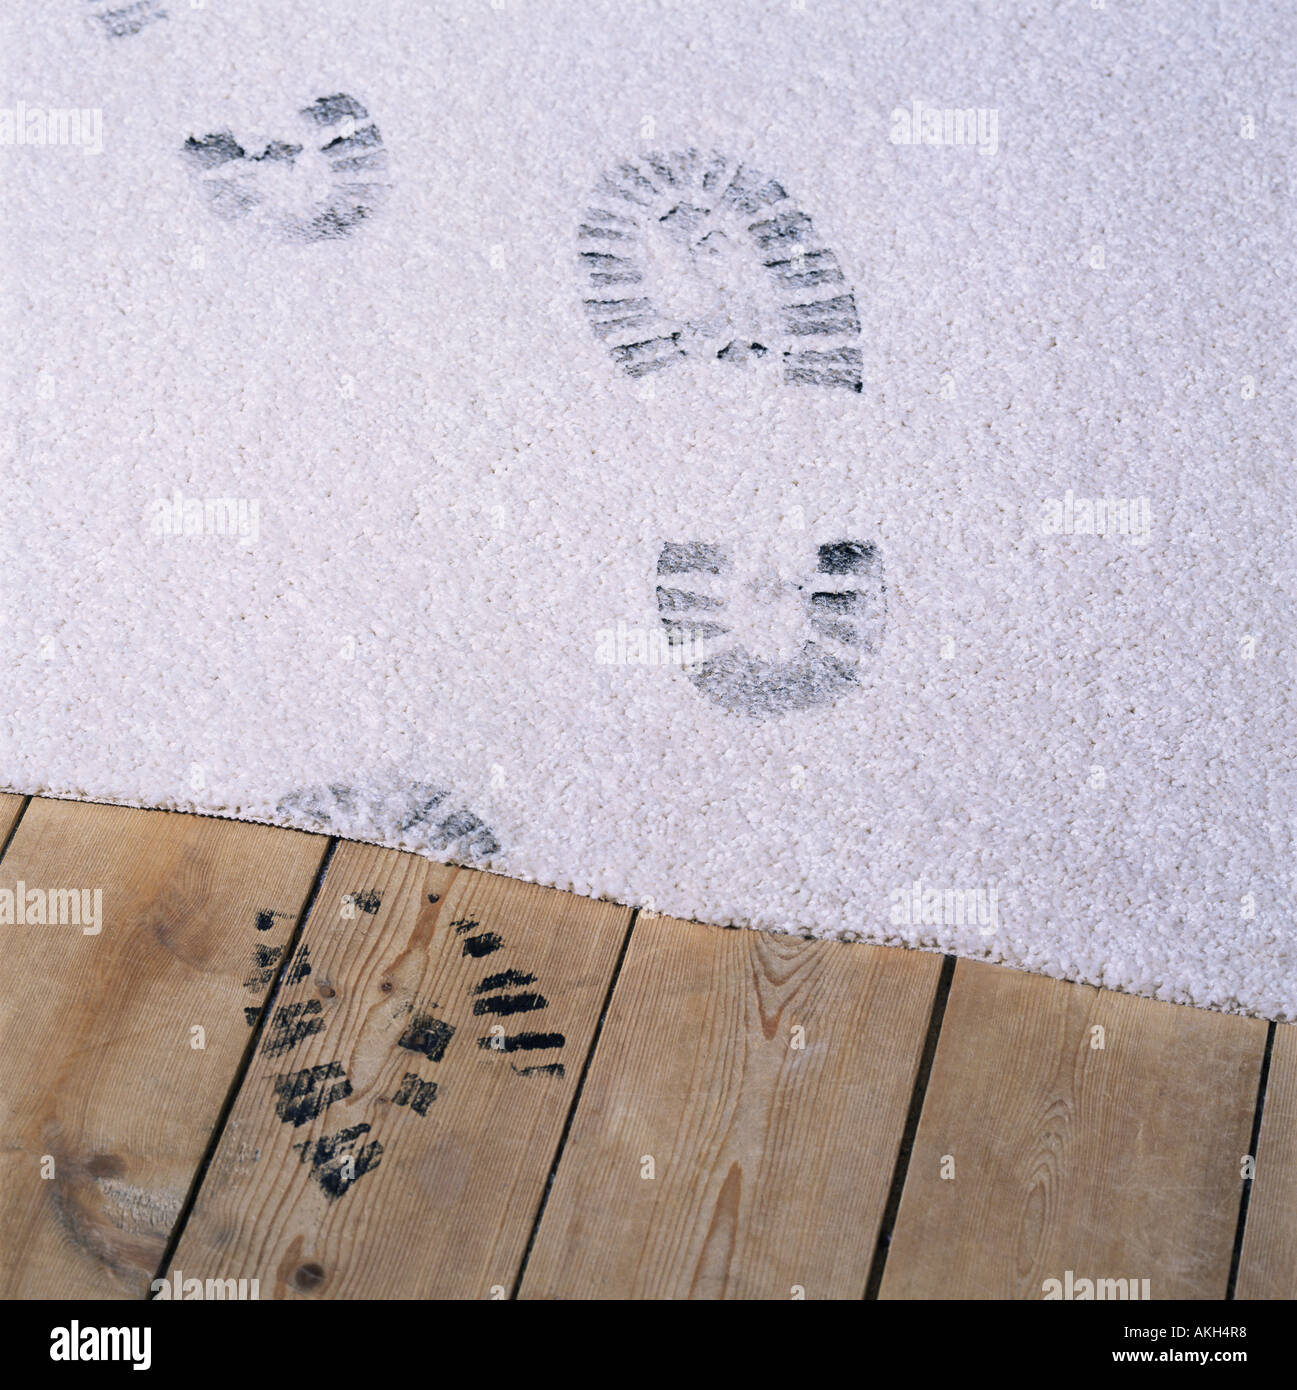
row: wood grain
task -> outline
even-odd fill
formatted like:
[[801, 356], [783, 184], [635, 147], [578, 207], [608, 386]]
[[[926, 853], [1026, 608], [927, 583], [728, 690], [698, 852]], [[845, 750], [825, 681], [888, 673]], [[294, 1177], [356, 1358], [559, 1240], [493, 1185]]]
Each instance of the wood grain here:
[[665, 918], [639, 919], [521, 1288], [521, 1297], [627, 1299], [860, 1298], [864, 1290], [942, 964], [940, 956], [707, 927]]
[[27, 798], [23, 795], [11, 793], [0, 793], [0, 846], [7, 839], [21, 813]]
[[1256, 1162], [1256, 1173], [1251, 1192], [1236, 1291], [1238, 1299], [1297, 1299], [1297, 1024], [1284, 1024], [1277, 1027], [1266, 1091]]
[[1152, 1298], [1222, 1298], [1226, 1291], [1266, 1023], [1067, 984], [982, 963], [958, 962], [883, 1279], [881, 1297], [892, 1299], [1041, 1299], [1046, 1279], [1148, 1279]]
[[[414, 856], [347, 843], [334, 856], [303, 936], [311, 972], [276, 998], [267, 1028], [174, 1258], [184, 1277], [257, 1278], [262, 1298], [503, 1298], [512, 1288], [570, 1108], [573, 1094], [629, 926], [630, 910], [488, 875], [431, 864]], [[508, 1048], [491, 1047], [493, 1026]]]
[[100, 931], [90, 935], [79, 925], [4, 924], [6, 988], [0, 993], [0, 1289], [0, 1297], [142, 1297], [147, 1290], [251, 1034], [245, 1008], [256, 1010], [268, 989], [253, 954], [272, 955], [289, 939], [327, 843], [319, 837], [220, 820], [36, 798], [28, 806], [0, 867], [0, 890], [100, 889]]

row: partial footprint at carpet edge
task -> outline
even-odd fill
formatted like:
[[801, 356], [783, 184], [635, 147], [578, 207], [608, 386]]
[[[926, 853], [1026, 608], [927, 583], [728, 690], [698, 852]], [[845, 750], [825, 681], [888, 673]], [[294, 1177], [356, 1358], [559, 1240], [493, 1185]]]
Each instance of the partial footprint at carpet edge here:
[[92, 12], [91, 17], [98, 25], [105, 36], [111, 39], [120, 39], [133, 37], [155, 22], [169, 18], [160, 0], [128, 0], [128, 4], [116, 0], [88, 0]]
[[477, 816], [463, 807], [455, 807], [452, 791], [436, 784], [404, 781], [392, 774], [357, 785], [358, 779], [348, 782], [337, 781], [296, 790], [279, 799], [274, 814], [299, 829], [363, 840], [407, 844], [416, 852], [465, 863], [482, 864], [500, 852], [501, 847], [493, 831]]

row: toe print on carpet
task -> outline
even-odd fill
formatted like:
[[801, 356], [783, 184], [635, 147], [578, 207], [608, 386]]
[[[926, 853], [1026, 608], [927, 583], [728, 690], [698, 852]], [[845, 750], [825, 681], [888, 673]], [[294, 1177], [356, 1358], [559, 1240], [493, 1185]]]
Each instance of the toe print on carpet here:
[[93, 19], [107, 37], [117, 39], [131, 37], [156, 21], [168, 18], [167, 12], [159, 0], [135, 0], [125, 3], [119, 0], [88, 0]]
[[862, 390], [860, 323], [855, 298], [834, 252], [822, 244], [808, 215], [795, 207], [780, 182], [725, 157], [692, 151], [644, 157], [609, 170], [598, 181], [578, 232], [578, 256], [586, 278], [585, 309], [596, 336], [608, 343], [613, 360], [633, 379], [696, 361], [718, 363], [720, 369], [776, 374], [786, 383]]
[[363, 105], [352, 96], [342, 93], [321, 97], [297, 112], [285, 134], [275, 138], [239, 137], [229, 129], [187, 138], [182, 150], [212, 211], [225, 221], [248, 220], [289, 241], [304, 243], [345, 238], [373, 216], [390, 189], [386, 177], [388, 157], [378, 128]]
[[[394, 776], [367, 781], [363, 787], [337, 782], [298, 790], [280, 799], [275, 813], [298, 828], [363, 840], [401, 843], [437, 857], [444, 857], [460, 862], [481, 862], [500, 852], [500, 844], [488, 826], [468, 810], [454, 805], [452, 791], [429, 783], [403, 783]], [[364, 911], [371, 910], [363, 900], [356, 904]]]
[[691, 682], [709, 699], [727, 709], [757, 717], [768, 717], [831, 703], [858, 685], [861, 663], [880, 649], [886, 613], [886, 594], [881, 557], [874, 543], [847, 539], [818, 543], [807, 541], [776, 549], [751, 543], [667, 542], [658, 558], [656, 595], [659, 617], [671, 644], [689, 643], [703, 657], [685, 668]]

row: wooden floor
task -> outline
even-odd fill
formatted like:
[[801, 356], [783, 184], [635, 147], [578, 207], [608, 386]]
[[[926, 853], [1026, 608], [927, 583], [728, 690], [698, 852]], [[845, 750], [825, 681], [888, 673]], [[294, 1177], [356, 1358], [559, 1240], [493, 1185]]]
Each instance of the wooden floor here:
[[0, 1026], [0, 1293], [12, 1297], [145, 1298], [155, 1277], [258, 1279], [260, 1298], [1038, 1299], [1052, 1277], [1149, 1279], [1153, 1298], [1297, 1297], [1297, 1036], [1292, 1028], [1126, 997], [936, 955], [703, 927], [352, 843], [243, 823], [0, 795], [0, 890], [102, 889], [102, 926], [6, 924]]

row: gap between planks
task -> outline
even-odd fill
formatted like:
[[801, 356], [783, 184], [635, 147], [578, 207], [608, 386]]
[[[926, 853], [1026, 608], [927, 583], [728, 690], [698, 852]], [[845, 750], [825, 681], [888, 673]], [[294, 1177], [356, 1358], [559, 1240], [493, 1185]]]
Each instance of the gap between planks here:
[[942, 968], [940, 956], [640, 917], [519, 1291], [525, 1299], [859, 1298], [865, 1287]]
[[1147, 1280], [1152, 1298], [1223, 1299], [1226, 1294], [1267, 1028], [1266, 1023], [1059, 982], [963, 959], [957, 967], [880, 1292], [882, 1299], [1041, 1299], [1053, 1278]]

